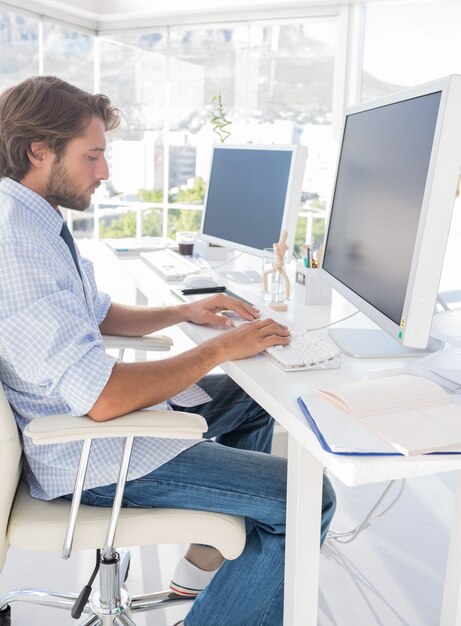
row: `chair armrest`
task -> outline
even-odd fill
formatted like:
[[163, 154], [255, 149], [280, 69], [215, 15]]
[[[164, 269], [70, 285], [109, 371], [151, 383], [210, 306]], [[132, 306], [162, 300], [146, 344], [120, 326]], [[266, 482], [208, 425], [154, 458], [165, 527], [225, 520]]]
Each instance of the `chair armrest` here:
[[103, 335], [102, 337], [106, 349], [130, 349], [146, 351], [168, 351], [173, 344], [173, 340], [168, 335], [155, 334], [144, 336], [132, 337], [112, 335]]
[[32, 439], [33, 443], [37, 445], [60, 443], [82, 440], [102, 438], [129, 437], [150, 437], [184, 439], [200, 439], [203, 433], [207, 431], [207, 424], [205, 419], [199, 415], [180, 411], [166, 411], [140, 410], [103, 422], [97, 422], [86, 416], [73, 417], [66, 415], [56, 415], [40, 417], [31, 421], [24, 430], [24, 434]]

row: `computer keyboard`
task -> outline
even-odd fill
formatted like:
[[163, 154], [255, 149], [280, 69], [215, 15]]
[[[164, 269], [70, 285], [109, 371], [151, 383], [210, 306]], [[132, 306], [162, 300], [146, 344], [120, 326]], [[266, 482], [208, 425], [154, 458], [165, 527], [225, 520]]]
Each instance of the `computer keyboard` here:
[[131, 237], [121, 238], [107, 238], [102, 241], [120, 255], [128, 256], [137, 255], [143, 252], [155, 251], [167, 248], [178, 251], [178, 246], [177, 242], [170, 238], [166, 237], [143, 236], [136, 238]]
[[[277, 312], [268, 307], [260, 307], [261, 318], [271, 318], [280, 323], [288, 326], [291, 336], [290, 344], [283, 346], [275, 346], [267, 348], [263, 353], [286, 372], [314, 369], [323, 369], [339, 367], [341, 351], [326, 335], [323, 331], [309, 331], [296, 324], [283, 313]], [[224, 311], [223, 314], [231, 320], [233, 326], [237, 327], [248, 322], [233, 311]]]
[[140, 257], [158, 274], [166, 281], [181, 281], [188, 275], [200, 272], [201, 268], [189, 259], [169, 249], [156, 250], [158, 251], [141, 253]]

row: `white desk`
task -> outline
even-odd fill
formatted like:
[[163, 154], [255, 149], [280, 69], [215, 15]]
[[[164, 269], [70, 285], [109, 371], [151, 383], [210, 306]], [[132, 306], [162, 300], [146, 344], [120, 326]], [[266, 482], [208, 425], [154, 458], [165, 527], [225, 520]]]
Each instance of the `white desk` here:
[[[223, 369], [265, 408], [289, 432], [288, 467], [287, 529], [284, 626], [295, 626], [302, 624], [317, 625], [319, 546], [322, 473], [325, 468], [347, 485], [351, 486], [461, 469], [461, 455], [439, 455], [412, 457], [349, 457], [332, 455], [323, 450], [307, 424], [296, 402], [298, 395], [309, 393], [327, 380], [339, 383], [360, 379], [367, 371], [384, 366], [381, 360], [359, 360], [343, 357], [341, 369], [332, 370], [285, 373], [264, 356], [223, 364]], [[443, 626], [461, 626], [461, 612], [458, 616], [458, 599], [461, 576], [458, 556], [461, 552], [461, 492], [459, 492], [452, 529], [452, 543], [446, 581], [442, 621]], [[197, 343], [216, 334], [215, 330], [186, 323], [184, 331]], [[327, 307], [316, 307], [311, 316], [316, 319], [320, 315], [328, 316]], [[385, 365], [398, 366], [402, 361], [393, 360]]]
[[[264, 356], [259, 355], [250, 359], [222, 364], [222, 368], [269, 412], [289, 432], [285, 604], [284, 626], [315, 626], [317, 621], [320, 517], [322, 473], [325, 468], [345, 484], [350, 486], [461, 469], [461, 455], [422, 456], [410, 458], [400, 457], [345, 457], [332, 455], [323, 451], [304, 419], [296, 403], [296, 398], [301, 394], [309, 393], [326, 381], [340, 383], [359, 379], [370, 369], [403, 365], [403, 361], [361, 360], [343, 358], [341, 369], [285, 373]], [[461, 608], [459, 604], [461, 575], [461, 487], [457, 493], [441, 620], [441, 626], [461, 626]], [[126, 261], [124, 266], [132, 275], [138, 288], [150, 303], [174, 302], [167, 286], [140, 261]], [[290, 305], [289, 314], [304, 322], [307, 327], [316, 327], [341, 317], [341, 302], [334, 299], [332, 308], [324, 306], [305, 307], [295, 302]], [[183, 330], [194, 342], [199, 343], [221, 331], [191, 324], [183, 324]], [[235, 284], [228, 285], [234, 292], [240, 288]], [[246, 286], [241, 295], [250, 296]], [[360, 320], [354, 318], [349, 323], [360, 324]]]

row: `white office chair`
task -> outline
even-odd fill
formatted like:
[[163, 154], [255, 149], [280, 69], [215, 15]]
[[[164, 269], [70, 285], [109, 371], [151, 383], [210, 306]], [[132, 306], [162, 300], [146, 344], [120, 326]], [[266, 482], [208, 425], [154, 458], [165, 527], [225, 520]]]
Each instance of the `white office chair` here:
[[145, 352], [152, 351], [169, 351], [173, 343], [172, 339], [167, 335], [153, 334], [151, 335], [136, 337], [131, 337], [112, 335], [103, 335], [103, 339], [106, 350], [118, 350], [118, 357], [121, 361], [124, 355], [125, 349], [131, 349]]
[[[28, 487], [20, 480], [22, 451], [16, 422], [3, 391], [0, 386], [0, 473], [2, 484], [0, 491], [0, 573], [5, 561], [9, 545], [21, 550], [34, 551], [62, 550], [62, 557], [68, 559], [72, 549], [96, 549], [99, 568], [99, 589], [90, 594], [90, 585], [80, 594], [28, 588], [8, 592], [0, 600], [0, 626], [11, 626], [11, 603], [25, 602], [65, 609], [78, 619], [82, 612], [88, 615], [79, 626], [135, 626], [133, 619], [138, 612], [163, 608], [169, 604], [191, 602], [189, 598], [176, 598], [168, 591], [130, 596], [124, 585], [129, 563], [129, 551], [116, 550], [115, 546], [196, 543], [214, 546], [228, 559], [238, 558], [245, 544], [244, 519], [234, 516], [190, 510], [120, 508], [134, 436], [198, 439], [207, 428], [205, 420], [199, 415], [168, 411], [138, 411], [108, 422], [98, 423], [87, 417], [49, 416], [33, 420], [25, 431], [37, 445], [84, 440], [72, 503], [62, 500], [47, 502], [34, 499], [29, 495]], [[116, 492], [112, 509], [79, 505], [92, 438], [124, 437], [126, 442], [121, 462]]]

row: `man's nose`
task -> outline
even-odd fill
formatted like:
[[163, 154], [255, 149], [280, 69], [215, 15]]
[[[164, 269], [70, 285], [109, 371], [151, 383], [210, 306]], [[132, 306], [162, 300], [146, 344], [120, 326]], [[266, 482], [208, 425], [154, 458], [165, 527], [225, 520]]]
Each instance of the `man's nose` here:
[[109, 170], [107, 161], [104, 155], [103, 158], [99, 160], [99, 167], [97, 173], [97, 175], [98, 179], [103, 180], [107, 180], [109, 177]]

